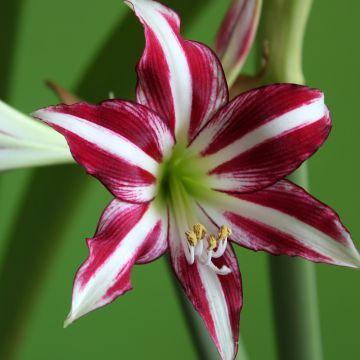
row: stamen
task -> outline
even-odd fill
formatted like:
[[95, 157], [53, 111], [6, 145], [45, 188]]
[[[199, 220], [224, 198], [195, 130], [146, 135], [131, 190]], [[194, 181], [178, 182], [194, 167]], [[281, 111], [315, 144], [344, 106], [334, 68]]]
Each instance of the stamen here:
[[195, 233], [195, 232], [190, 230], [185, 233], [187, 240], [190, 246], [194, 247], [196, 246], [198, 242], [198, 238]]
[[195, 249], [195, 256], [200, 256], [203, 252], [204, 247], [203, 240], [200, 240], [197, 245]]
[[213, 258], [217, 258], [221, 257], [224, 253], [226, 249], [227, 245], [227, 239], [223, 240], [222, 239], [219, 243], [218, 241], [218, 246], [216, 250], [216, 251], [213, 252], [212, 256]]
[[228, 226], [224, 225], [223, 225], [219, 228], [218, 235], [218, 240], [224, 240], [228, 238], [231, 234], [231, 230]]
[[197, 240], [203, 240], [207, 233], [207, 231], [204, 225], [198, 223], [194, 225], [193, 228], [194, 233], [196, 234]]
[[208, 250], [214, 250], [217, 246], [217, 240], [215, 236], [216, 235], [210, 235], [208, 238]]
[[225, 265], [220, 268], [219, 268], [216, 266], [211, 262], [209, 266], [216, 274], [221, 275], [226, 275], [230, 273], [231, 273], [231, 269], [226, 266]]
[[[192, 230], [185, 232], [187, 243], [185, 252], [188, 252], [187, 257], [189, 264], [193, 264], [196, 258], [202, 265], [207, 266], [219, 275], [226, 275], [232, 271], [227, 266], [223, 266], [219, 269], [212, 261], [213, 258], [218, 258], [223, 255], [227, 247], [227, 239], [231, 234], [231, 230], [227, 225], [223, 225], [219, 228], [217, 236], [213, 234], [206, 236], [208, 232], [204, 225], [197, 223], [192, 226]], [[206, 241], [207, 246], [203, 243]]]

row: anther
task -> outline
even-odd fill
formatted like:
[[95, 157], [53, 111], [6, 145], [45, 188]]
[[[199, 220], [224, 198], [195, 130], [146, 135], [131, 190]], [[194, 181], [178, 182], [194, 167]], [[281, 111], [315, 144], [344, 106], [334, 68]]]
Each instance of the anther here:
[[218, 240], [224, 240], [228, 238], [231, 234], [232, 233], [230, 228], [228, 226], [224, 225], [223, 225], [219, 228], [218, 235]]
[[185, 233], [187, 240], [190, 246], [195, 247], [197, 245], [198, 241], [198, 239], [195, 233], [195, 232], [190, 230]]
[[193, 231], [196, 235], [198, 241], [203, 239], [206, 236], [207, 232], [206, 228], [202, 224], [198, 223], [194, 225], [193, 226]]
[[217, 246], [217, 240], [215, 236], [216, 235], [209, 235], [208, 240], [208, 250], [211, 251], [209, 250], [214, 250]]

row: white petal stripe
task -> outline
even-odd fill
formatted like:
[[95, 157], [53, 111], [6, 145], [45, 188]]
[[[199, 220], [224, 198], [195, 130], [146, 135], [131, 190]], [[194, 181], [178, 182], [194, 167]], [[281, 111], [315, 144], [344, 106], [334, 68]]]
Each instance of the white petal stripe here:
[[34, 113], [33, 116], [40, 118], [50, 124], [58, 126], [70, 132], [95, 145], [100, 149], [106, 152], [116, 156], [130, 163], [143, 169], [156, 176], [159, 164], [141, 149], [122, 136], [112, 131], [84, 119], [75, 116], [43, 110], [39, 110]]
[[231, 360], [234, 358], [234, 350], [232, 328], [229, 320], [228, 307], [221, 284], [215, 272], [208, 267], [198, 263], [197, 266], [202, 283], [207, 296], [209, 307], [213, 320], [217, 338], [221, 345], [222, 359]]

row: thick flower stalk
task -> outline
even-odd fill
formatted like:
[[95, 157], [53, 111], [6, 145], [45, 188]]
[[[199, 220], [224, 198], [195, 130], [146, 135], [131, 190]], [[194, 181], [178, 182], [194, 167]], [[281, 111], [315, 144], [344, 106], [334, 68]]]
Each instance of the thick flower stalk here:
[[229, 101], [227, 83], [219, 60], [209, 48], [197, 42], [184, 40], [179, 33], [180, 21], [176, 13], [152, 0], [130, 0], [126, 3], [134, 10], [145, 29], [146, 47], [137, 67], [138, 79], [135, 102], [113, 99], [94, 105], [83, 102], [72, 105], [56, 105], [33, 113], [65, 136], [75, 160], [107, 187], [115, 197], [102, 214], [95, 236], [87, 240], [90, 255], [76, 275], [73, 291], [72, 306], [66, 325], [91, 311], [108, 304], [132, 288], [130, 277], [133, 265], [151, 262], [168, 251], [174, 271], [185, 292], [203, 319], [222, 358], [227, 360], [235, 357], [238, 344], [240, 311], [242, 307], [242, 289], [240, 273], [231, 242], [253, 250], [263, 250], [273, 254], [286, 254], [320, 262], [359, 268], [360, 257], [350, 237], [335, 212], [284, 178], [315, 152], [325, 140], [330, 130], [330, 117], [321, 91], [302, 86], [285, 84], [273, 85], [249, 91]]
[[0, 171], [24, 167], [73, 162], [72, 157], [66, 142], [62, 136], [43, 124], [23, 114], [1, 101], [0, 102]]

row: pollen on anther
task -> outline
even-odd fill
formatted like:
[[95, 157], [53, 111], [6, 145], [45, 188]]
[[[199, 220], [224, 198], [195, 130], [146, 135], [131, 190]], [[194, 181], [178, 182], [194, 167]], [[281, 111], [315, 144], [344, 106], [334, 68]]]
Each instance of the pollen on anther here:
[[197, 245], [198, 240], [196, 235], [195, 232], [190, 230], [190, 231], [185, 232], [186, 237], [188, 242], [190, 246], [194, 246], [193, 247]]
[[218, 235], [218, 240], [224, 240], [228, 238], [231, 234], [232, 233], [231, 228], [225, 225], [223, 225], [219, 228]]
[[217, 240], [215, 236], [216, 235], [209, 235], [208, 240], [208, 250], [214, 250], [217, 246]]
[[198, 223], [194, 225], [193, 226], [193, 231], [196, 235], [198, 241], [204, 239], [207, 233], [205, 226], [199, 223]]

